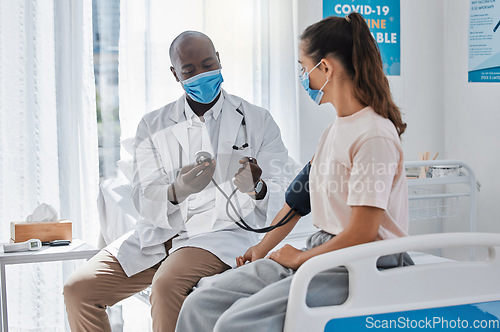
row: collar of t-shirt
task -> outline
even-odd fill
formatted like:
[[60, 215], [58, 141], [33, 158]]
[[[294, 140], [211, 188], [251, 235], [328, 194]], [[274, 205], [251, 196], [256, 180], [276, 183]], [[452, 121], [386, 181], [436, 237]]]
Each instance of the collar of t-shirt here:
[[[184, 112], [187, 122], [189, 143], [191, 152], [189, 153], [190, 157], [190, 163], [194, 162], [194, 153], [201, 149], [211, 153], [213, 156], [217, 156], [217, 150], [219, 140], [220, 122], [220, 113], [221, 114], [225, 99], [222, 93], [217, 101], [202, 117], [197, 116], [191, 108], [186, 99]], [[202, 128], [201, 133], [195, 129], [200, 127]]]
[[191, 108], [186, 99], [184, 112], [186, 117], [188, 126], [192, 126], [193, 122], [204, 122], [211, 117], [212, 119], [217, 120], [221, 112], [224, 101], [224, 96], [222, 93], [217, 101], [202, 117], [198, 117]]

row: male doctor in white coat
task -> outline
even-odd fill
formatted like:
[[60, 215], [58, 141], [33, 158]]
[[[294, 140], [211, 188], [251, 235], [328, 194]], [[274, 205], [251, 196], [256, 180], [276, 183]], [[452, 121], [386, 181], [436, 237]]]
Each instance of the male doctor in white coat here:
[[[185, 31], [172, 42], [170, 50], [171, 70], [177, 81], [181, 83], [186, 93], [176, 101], [145, 115], [139, 125], [135, 139], [134, 174], [132, 197], [141, 217], [134, 231], [125, 235], [111, 244], [77, 270], [69, 279], [63, 289], [71, 331], [111, 331], [105, 308], [152, 285], [151, 295], [153, 331], [174, 332], [179, 311], [184, 300], [201, 278], [220, 273], [236, 265], [235, 259], [257, 242], [257, 234], [239, 228], [228, 216], [226, 210], [227, 200], [221, 190], [228, 196], [235, 191], [231, 200], [244, 221], [252, 227], [262, 227], [269, 223], [283, 203], [285, 188], [289, 179], [284, 176], [283, 170], [288, 158], [278, 127], [267, 111], [221, 90], [222, 77], [220, 59], [210, 39], [200, 32]], [[214, 158], [197, 165], [195, 158], [196, 151], [208, 151]], [[233, 209], [228, 209], [234, 219], [239, 220]], [[221, 191], [211, 182], [212, 178], [220, 187]]]

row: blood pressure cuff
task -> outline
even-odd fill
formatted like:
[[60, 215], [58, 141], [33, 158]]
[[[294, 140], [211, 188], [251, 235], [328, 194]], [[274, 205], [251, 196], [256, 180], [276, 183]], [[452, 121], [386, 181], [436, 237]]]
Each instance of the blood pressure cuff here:
[[309, 162], [298, 174], [295, 178], [290, 184], [285, 194], [285, 200], [287, 204], [301, 216], [305, 216], [311, 212], [310, 196], [309, 187], [309, 177], [311, 165]]

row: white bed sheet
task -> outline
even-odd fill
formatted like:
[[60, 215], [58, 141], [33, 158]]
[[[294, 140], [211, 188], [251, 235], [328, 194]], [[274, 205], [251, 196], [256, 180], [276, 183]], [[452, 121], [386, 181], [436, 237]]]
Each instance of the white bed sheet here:
[[130, 193], [132, 189], [130, 182], [123, 176], [104, 180], [100, 182], [98, 201], [101, 231], [101, 235], [106, 245], [112, 242], [127, 232], [133, 229], [139, 217], [139, 215], [133, 204]]

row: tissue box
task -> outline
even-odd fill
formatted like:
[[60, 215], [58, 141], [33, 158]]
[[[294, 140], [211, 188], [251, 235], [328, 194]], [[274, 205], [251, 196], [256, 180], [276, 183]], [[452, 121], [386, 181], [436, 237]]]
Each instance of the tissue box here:
[[60, 221], [38, 222], [33, 222], [29, 223], [25, 222], [11, 222], [11, 242], [24, 242], [30, 239], [38, 239], [43, 242], [57, 240], [72, 240], [72, 225], [71, 221], [65, 220], [58, 220]]

